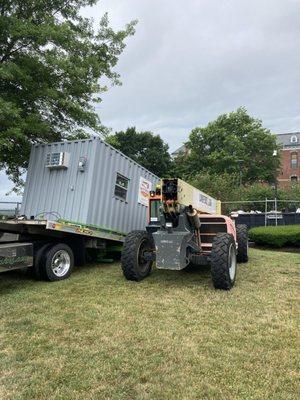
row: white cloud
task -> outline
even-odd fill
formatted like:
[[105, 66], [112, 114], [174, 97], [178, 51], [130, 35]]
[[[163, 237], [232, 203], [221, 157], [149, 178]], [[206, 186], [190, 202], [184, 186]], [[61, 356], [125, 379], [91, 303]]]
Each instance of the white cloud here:
[[189, 131], [197, 125], [203, 125], [221, 113], [230, 111], [242, 105], [246, 107], [250, 113], [262, 119], [266, 126], [277, 132], [298, 129], [297, 124], [300, 115], [297, 89], [300, 83], [300, 58], [297, 44], [300, 38], [300, 26], [298, 22], [300, 13], [300, 2], [291, 0], [273, 0], [271, 8], [268, 0], [255, 0], [251, 2], [236, 0], [188, 0], [184, 2], [163, 1], [115, 0], [106, 0], [99, 3], [93, 11], [86, 11], [87, 15], [100, 16], [104, 10], [108, 10], [113, 25], [118, 27], [132, 19], [139, 18], [136, 35], [128, 39], [128, 46], [121, 58], [117, 69], [122, 73], [123, 86], [114, 88], [103, 96], [103, 103], [97, 108], [103, 122], [116, 130], [135, 125], [140, 129], [150, 129], [159, 134], [169, 142], [172, 150], [187, 138]]
[[[118, 63], [117, 70], [121, 75], [123, 86], [111, 88], [109, 92], [103, 95], [103, 101], [97, 108], [102, 122], [116, 130], [125, 129], [129, 126], [136, 126], [141, 130], [150, 130], [161, 135], [170, 145], [172, 151], [186, 140], [190, 131], [193, 127], [205, 124], [222, 113], [231, 111], [240, 106], [245, 106], [251, 114], [263, 120], [264, 125], [275, 132], [286, 132], [300, 129], [300, 103], [299, 98], [300, 76], [300, 55], [299, 51], [300, 31], [300, 1], [296, 0], [214, 0], [187, 0], [183, 1], [163, 0], [102, 0], [95, 7], [84, 9], [85, 16], [93, 16], [96, 24], [106, 10], [114, 28], [120, 28], [134, 18], [139, 20], [135, 36], [128, 38], [126, 48]], [[0, 190], [2, 192], [3, 179]]]

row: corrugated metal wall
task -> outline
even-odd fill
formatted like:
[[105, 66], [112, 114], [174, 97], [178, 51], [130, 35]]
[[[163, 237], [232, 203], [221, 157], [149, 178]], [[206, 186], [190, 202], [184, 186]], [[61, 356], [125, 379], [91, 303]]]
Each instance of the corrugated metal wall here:
[[[153, 187], [160, 179], [98, 138], [93, 138], [89, 140], [74, 141], [33, 146], [31, 154], [21, 212], [28, 217], [35, 216], [41, 213], [55, 212], [63, 219], [84, 224], [90, 224], [126, 233], [134, 229], [144, 229], [147, 219], [147, 207], [138, 203], [139, 183], [141, 176], [152, 182]], [[50, 170], [46, 166], [47, 153], [66, 152], [70, 153], [69, 165], [67, 169]], [[128, 178], [129, 182], [126, 202], [120, 200], [114, 196], [114, 192], [117, 172]], [[79, 158], [85, 156], [87, 160], [85, 171], [81, 172], [78, 168]], [[45, 214], [46, 219], [56, 219], [49, 214]]]
[[[145, 227], [147, 220], [147, 207], [138, 202], [139, 186], [140, 176], [152, 182], [152, 188], [159, 181], [157, 177], [121, 153], [105, 143], [99, 140], [99, 144], [96, 149], [93, 184], [90, 200], [88, 219], [89, 224], [95, 223], [100, 226], [108, 228], [113, 227], [118, 230], [126, 233], [134, 229], [141, 229]], [[114, 196], [114, 191], [117, 172], [129, 179], [126, 203]]]
[[[83, 141], [74, 141], [50, 144], [48, 145], [37, 145], [32, 148], [24, 195], [22, 204], [21, 213], [26, 215], [27, 217], [36, 216], [41, 213], [55, 212], [65, 219], [77, 221], [86, 221], [89, 201], [89, 195], [91, 188], [91, 178], [93, 171], [96, 144], [95, 140], [87, 140]], [[68, 169], [49, 170], [46, 166], [46, 158], [48, 153], [55, 153], [58, 152], [68, 152], [70, 155]], [[87, 169], [83, 174], [78, 169], [79, 158], [85, 155], [88, 157]], [[46, 219], [51, 219], [48, 215]]]

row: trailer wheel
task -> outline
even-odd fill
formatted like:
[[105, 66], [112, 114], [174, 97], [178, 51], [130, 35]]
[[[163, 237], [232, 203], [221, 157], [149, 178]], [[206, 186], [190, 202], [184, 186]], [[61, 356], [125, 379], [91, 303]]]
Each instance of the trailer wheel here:
[[149, 275], [151, 271], [153, 262], [146, 259], [146, 252], [149, 253], [154, 249], [154, 244], [152, 236], [148, 232], [144, 231], [132, 231], [126, 236], [121, 256], [121, 263], [124, 276], [129, 280], [137, 281], [141, 281]]
[[241, 224], [236, 226], [237, 239], [238, 247], [237, 257], [237, 261], [241, 263], [245, 263], [248, 262], [248, 232], [247, 225], [246, 225]]
[[212, 244], [211, 259], [211, 273], [213, 284], [216, 289], [230, 290], [234, 284], [236, 275], [236, 246], [235, 241], [232, 235], [227, 233], [218, 233], [214, 239]]
[[43, 266], [45, 254], [46, 254], [48, 249], [51, 247], [51, 243], [47, 243], [38, 248], [39, 249], [35, 252], [34, 259], [34, 264], [32, 268], [30, 268], [30, 271], [33, 276], [38, 280], [42, 280], [43, 278], [43, 270], [44, 270]]
[[69, 246], [62, 243], [60, 243], [53, 246], [46, 251], [44, 258], [42, 261], [41, 266], [43, 272], [43, 276], [46, 280], [53, 281], [57, 281], [68, 278], [72, 271], [74, 264], [74, 257], [73, 252]]

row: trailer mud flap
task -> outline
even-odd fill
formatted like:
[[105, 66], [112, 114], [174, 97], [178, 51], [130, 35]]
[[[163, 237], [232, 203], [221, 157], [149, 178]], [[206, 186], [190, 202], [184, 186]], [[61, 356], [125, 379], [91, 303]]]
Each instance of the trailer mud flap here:
[[174, 232], [158, 231], [152, 234], [154, 239], [156, 250], [156, 267], [159, 269], [180, 270], [185, 268], [189, 262], [187, 258], [187, 245], [191, 238], [192, 238], [192, 234], [189, 232], [179, 232], [181, 231]]
[[0, 244], [0, 272], [3, 272], [27, 267], [31, 267], [33, 264], [33, 247], [32, 243], [9, 243], [5, 244]]

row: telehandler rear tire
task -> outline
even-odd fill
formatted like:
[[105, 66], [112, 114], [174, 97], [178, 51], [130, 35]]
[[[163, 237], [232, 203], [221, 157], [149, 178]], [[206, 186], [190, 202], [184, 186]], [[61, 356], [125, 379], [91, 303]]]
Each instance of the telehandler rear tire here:
[[226, 233], [218, 233], [215, 237], [212, 244], [211, 259], [211, 273], [213, 284], [216, 289], [229, 290], [233, 287], [235, 281], [236, 273], [236, 244], [233, 235]]
[[123, 248], [121, 256], [121, 263], [124, 276], [128, 280], [136, 281], [140, 281], [147, 277], [151, 272], [153, 261], [150, 261], [144, 258], [145, 253], [153, 251], [154, 247], [154, 242], [152, 236], [146, 231], [131, 231], [126, 237]]
[[240, 224], [236, 226], [237, 239], [238, 247], [237, 258], [237, 262], [241, 263], [245, 263], [248, 262], [248, 230], [247, 225], [241, 224]]

